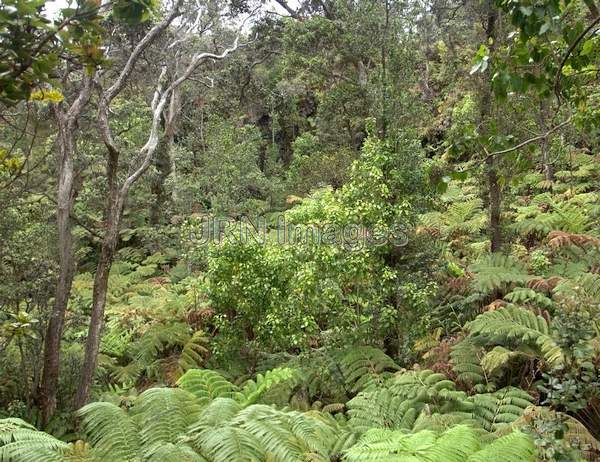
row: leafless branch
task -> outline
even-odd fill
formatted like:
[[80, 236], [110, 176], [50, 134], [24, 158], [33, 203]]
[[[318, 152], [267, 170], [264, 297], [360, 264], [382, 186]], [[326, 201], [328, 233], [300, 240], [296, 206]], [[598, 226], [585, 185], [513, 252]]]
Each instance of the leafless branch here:
[[528, 139], [516, 145], [509, 148], [497, 151], [492, 152], [487, 154], [488, 157], [496, 156], [506, 154], [522, 148], [528, 145], [544, 139], [556, 131], [567, 125], [571, 123], [573, 117], [569, 117], [569, 118], [561, 123], [554, 126], [544, 133], [534, 137]]

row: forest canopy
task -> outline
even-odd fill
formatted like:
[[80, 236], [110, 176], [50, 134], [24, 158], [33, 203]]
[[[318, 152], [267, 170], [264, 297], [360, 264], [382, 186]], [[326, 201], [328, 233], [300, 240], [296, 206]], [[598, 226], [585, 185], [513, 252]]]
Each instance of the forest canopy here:
[[466, 462], [573, 462], [600, 461], [600, 5], [594, 0], [135, 0], [1, 0], [0, 13], [0, 462], [249, 462]]

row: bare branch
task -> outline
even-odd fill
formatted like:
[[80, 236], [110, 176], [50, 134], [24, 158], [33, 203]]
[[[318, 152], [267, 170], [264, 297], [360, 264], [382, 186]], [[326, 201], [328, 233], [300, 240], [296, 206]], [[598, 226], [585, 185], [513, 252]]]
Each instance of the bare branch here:
[[286, 0], [275, 0], [276, 2], [277, 3], [289, 13], [291, 17], [295, 19], [299, 19], [299, 13], [289, 6]]
[[239, 48], [239, 36], [237, 36], [232, 46], [226, 49], [220, 54], [209, 52], [205, 52], [197, 54], [193, 57], [183, 73], [177, 78], [164, 91], [161, 91], [161, 83], [158, 84], [157, 89], [161, 96], [153, 107], [153, 119], [149, 137], [145, 145], [141, 148], [140, 153], [144, 155], [142, 163], [124, 182], [121, 188], [119, 196], [119, 208], [122, 209], [129, 190], [134, 183], [141, 177], [151, 164], [153, 156], [159, 141], [159, 135], [161, 115], [167, 102], [169, 101], [171, 93], [177, 89], [180, 85], [186, 81], [202, 62], [208, 59], [221, 60]]
[[103, 97], [108, 104], [118, 95], [125, 85], [135, 66], [140, 56], [171, 23], [177, 17], [181, 14], [180, 8], [184, 0], [176, 0], [175, 4], [167, 17], [153, 27], [142, 39], [136, 46], [129, 57], [119, 76], [112, 86], [105, 91]]
[[569, 117], [568, 119], [557, 125], [556, 125], [544, 133], [540, 135], [530, 138], [510, 148], [490, 153], [488, 153], [487, 157], [492, 157], [494, 156], [506, 154], [522, 148], [528, 145], [544, 139], [554, 132], [567, 125], [572, 121], [572, 117]]
[[181, 14], [180, 9], [183, 0], [176, 0], [176, 1], [169, 15], [151, 29], [146, 34], [134, 49], [128, 59], [120, 74], [113, 84], [107, 90], [102, 93], [98, 107], [98, 123], [103, 141], [109, 152], [109, 156], [113, 157], [113, 164], [117, 161], [119, 151], [112, 135], [108, 120], [108, 115], [109, 107], [113, 99], [121, 92], [130, 76], [139, 58], [142, 54], [171, 23], [177, 17]]

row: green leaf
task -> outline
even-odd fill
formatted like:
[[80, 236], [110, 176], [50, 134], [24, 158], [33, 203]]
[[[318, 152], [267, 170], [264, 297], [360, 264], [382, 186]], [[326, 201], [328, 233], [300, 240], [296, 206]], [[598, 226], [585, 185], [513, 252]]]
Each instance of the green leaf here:
[[580, 55], [583, 56], [589, 55], [595, 49], [595, 45], [594, 41], [590, 39], [585, 41], [582, 47], [582, 51], [581, 51]]

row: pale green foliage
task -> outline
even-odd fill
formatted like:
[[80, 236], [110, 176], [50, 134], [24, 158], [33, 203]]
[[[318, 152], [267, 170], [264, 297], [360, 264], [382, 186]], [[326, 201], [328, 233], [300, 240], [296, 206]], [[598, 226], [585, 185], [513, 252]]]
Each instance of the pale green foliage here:
[[525, 237], [531, 235], [539, 237], [546, 236], [549, 232], [557, 230], [574, 233], [593, 233], [598, 224], [598, 215], [595, 209], [599, 197], [596, 192], [568, 196], [554, 195], [547, 193], [539, 194], [532, 199], [530, 204], [518, 206], [516, 210], [514, 229], [521, 235]]
[[501, 346], [495, 346], [494, 348], [486, 353], [481, 360], [481, 365], [487, 374], [492, 374], [495, 370], [499, 368], [507, 365], [511, 360], [519, 355], [519, 351], [512, 351]]
[[294, 370], [287, 368], [279, 368], [267, 372], [264, 374], [258, 374], [255, 380], [248, 380], [242, 388], [236, 386], [216, 371], [205, 369], [206, 370], [194, 369], [189, 371], [182, 376], [178, 382], [178, 386], [183, 389], [194, 395], [200, 404], [204, 405], [217, 398], [234, 398], [239, 402], [245, 406], [255, 403], [259, 398], [271, 388], [283, 382], [291, 380], [294, 376]]
[[500, 254], [491, 254], [483, 257], [478, 261], [470, 266], [469, 270], [476, 274], [473, 283], [474, 288], [479, 291], [488, 293], [498, 289], [505, 288], [515, 283], [524, 283], [530, 278], [523, 264], [509, 256]]
[[328, 460], [329, 449], [334, 441], [333, 423], [316, 414], [281, 411], [265, 405], [255, 405], [245, 408], [235, 404], [229, 398], [221, 398], [212, 402], [204, 415], [190, 430], [190, 438], [195, 446], [200, 448], [215, 462], [255, 460], [283, 460], [292, 462], [310, 460]]
[[477, 198], [453, 202], [443, 213], [439, 212], [431, 212], [421, 216], [421, 221], [422, 225], [440, 232], [442, 237], [449, 240], [458, 238], [462, 236], [471, 236], [476, 235], [485, 227], [486, 221], [486, 217], [482, 209], [482, 200]]
[[551, 334], [547, 321], [542, 317], [526, 309], [512, 305], [493, 311], [489, 311], [482, 314], [466, 326], [471, 336], [481, 343], [499, 343], [506, 342], [510, 344], [515, 343], [518, 349], [530, 348], [551, 365], [559, 365], [563, 360], [563, 355]]
[[[83, 434], [92, 447], [68, 445], [20, 421], [0, 420], [0, 428], [4, 429], [0, 454], [6, 453], [9, 461], [22, 462], [21, 454], [31, 454], [30, 460], [65, 461], [63, 455], [76, 449], [90, 461], [109, 460], [117, 462], [144, 461], [162, 461], [217, 462], [244, 461], [269, 462], [273, 460], [290, 462], [325, 461], [344, 453], [345, 460], [380, 460], [359, 458], [370, 446], [381, 457], [398, 445], [407, 450], [412, 447], [422, 448], [424, 458], [445, 451], [475, 457], [479, 450], [496, 451], [483, 444], [485, 431], [493, 432], [518, 419], [531, 400], [523, 390], [507, 389], [490, 394], [468, 396], [443, 375], [428, 370], [390, 373], [396, 366], [390, 358], [372, 348], [362, 348], [356, 355], [345, 354], [349, 384], [363, 383], [365, 389], [348, 403], [348, 422], [341, 416], [337, 420], [325, 411], [297, 412], [257, 403], [269, 389], [295, 379], [294, 371], [286, 368], [272, 370], [238, 387], [213, 370], [190, 370], [180, 378], [178, 388], [151, 388], [142, 393], [128, 409], [106, 402], [91, 403], [80, 410]], [[469, 428], [472, 444], [461, 440], [462, 428]], [[399, 432], [385, 433], [384, 429], [414, 431], [410, 436]], [[448, 430], [438, 437], [432, 430]], [[361, 382], [360, 373], [370, 378]], [[459, 423], [467, 423], [473, 427], [461, 427]], [[473, 446], [468, 451], [464, 444]]]
[[535, 453], [533, 444], [527, 436], [519, 432], [515, 432], [499, 439], [487, 445], [482, 442], [481, 437], [473, 428], [462, 425], [458, 425], [440, 434], [430, 431], [423, 431], [412, 434], [408, 434], [397, 431], [374, 429], [368, 431], [358, 442], [355, 446], [346, 451], [344, 460], [351, 462], [363, 462], [376, 461], [381, 462], [407, 460], [418, 462], [469, 462], [482, 461], [523, 462], [535, 460]]
[[111, 403], [97, 402], [88, 405], [80, 411], [83, 421], [84, 430], [87, 435], [89, 441], [101, 457], [110, 458], [116, 461], [125, 461], [137, 458], [141, 445], [139, 429], [127, 411]]
[[51, 462], [58, 461], [63, 462], [67, 460], [59, 454], [68, 448], [68, 444], [61, 441], [46, 433], [38, 431], [35, 427], [19, 419], [18, 418], [0, 420], [0, 461], [5, 462], [19, 462], [27, 460], [33, 462]]
[[519, 305], [529, 305], [537, 307], [549, 308], [553, 307], [553, 301], [548, 297], [543, 294], [527, 288], [523, 288], [516, 288], [511, 292], [505, 295], [504, 298], [514, 304]]
[[449, 422], [467, 422], [491, 432], [519, 418], [525, 408], [531, 404], [532, 399], [525, 391], [515, 388], [506, 388], [493, 393], [477, 394], [469, 397], [465, 392], [456, 389], [455, 384], [444, 375], [427, 370], [406, 372], [389, 379], [384, 386], [362, 392], [347, 403], [350, 428], [360, 432], [373, 428], [383, 428], [412, 430], [417, 427], [426, 429], [428, 424], [437, 426], [438, 422], [428, 421], [427, 416], [447, 414], [452, 417]]

